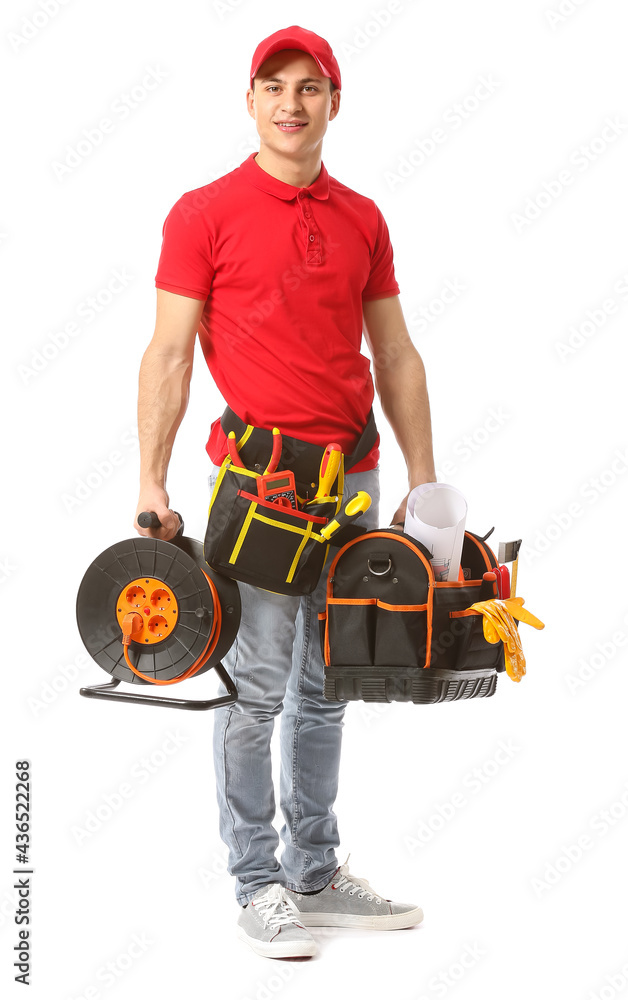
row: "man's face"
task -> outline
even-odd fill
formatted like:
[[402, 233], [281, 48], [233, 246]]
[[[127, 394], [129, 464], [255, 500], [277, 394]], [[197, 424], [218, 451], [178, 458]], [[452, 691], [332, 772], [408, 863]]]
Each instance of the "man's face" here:
[[[247, 90], [247, 106], [249, 113], [255, 120], [261, 142], [280, 154], [298, 159], [307, 158], [320, 147], [329, 121], [337, 116], [340, 100], [340, 90], [330, 93], [330, 80], [322, 74], [313, 58], [300, 50], [282, 50], [267, 59], [260, 68], [255, 78], [255, 89]], [[296, 127], [282, 126], [277, 124], [293, 120], [304, 124]]]

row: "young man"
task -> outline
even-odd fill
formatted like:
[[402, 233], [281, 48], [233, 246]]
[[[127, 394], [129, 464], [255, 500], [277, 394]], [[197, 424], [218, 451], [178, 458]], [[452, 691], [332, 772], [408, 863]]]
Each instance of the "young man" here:
[[[410, 339], [400, 307], [387, 226], [376, 204], [328, 175], [321, 158], [323, 138], [340, 105], [340, 71], [328, 42], [312, 32], [294, 25], [262, 40], [253, 57], [246, 105], [260, 136], [260, 151], [211, 184], [183, 194], [166, 219], [157, 276], [157, 317], [154, 335], [141, 363], [139, 395], [141, 486], [138, 510], [155, 509], [163, 525], [158, 531], [136, 530], [168, 540], [178, 528], [164, 484], [174, 438], [186, 408], [196, 332], [213, 378], [229, 405], [231, 419], [324, 447], [334, 440], [350, 457], [367, 424], [375, 388], [408, 466], [408, 489], [435, 478], [424, 366]], [[389, 902], [337, 862], [338, 831], [333, 806], [337, 791], [343, 716], [346, 704], [323, 699], [324, 668], [318, 640], [318, 612], [324, 609], [326, 575], [333, 548], [317, 589], [307, 597], [287, 597], [241, 583], [242, 616], [238, 637], [224, 662], [238, 689], [237, 704], [214, 711], [214, 753], [221, 836], [229, 849], [228, 871], [236, 877], [235, 895], [241, 906], [237, 932], [257, 953], [271, 957], [312, 956], [317, 946], [306, 926], [409, 927], [421, 921], [423, 912], [414, 905]], [[361, 489], [372, 495], [372, 506], [359, 522], [369, 528], [378, 527], [378, 436], [345, 476], [345, 497]], [[285, 848], [279, 863], [270, 751], [274, 720], [281, 713], [280, 804], [285, 820], [280, 834]], [[213, 462], [212, 489], [227, 449], [224, 425], [216, 419], [206, 449]], [[374, 361], [375, 387], [367, 358], [360, 353], [362, 332]], [[391, 521], [403, 522], [407, 494]]]

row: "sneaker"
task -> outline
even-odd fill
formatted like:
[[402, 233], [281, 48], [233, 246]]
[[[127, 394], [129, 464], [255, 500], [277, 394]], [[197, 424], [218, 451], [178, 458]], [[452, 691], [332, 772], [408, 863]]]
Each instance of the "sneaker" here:
[[423, 910], [413, 904], [397, 903], [376, 894], [367, 880], [354, 877], [348, 872], [348, 860], [337, 869], [329, 883], [321, 891], [304, 894], [286, 888], [286, 894], [295, 901], [302, 922], [306, 927], [325, 926], [380, 929], [385, 930], [407, 928], [422, 922]]
[[296, 905], [286, 894], [284, 887], [278, 883], [273, 883], [258, 890], [249, 903], [241, 912], [238, 918], [237, 936], [244, 941], [258, 954], [264, 957], [275, 958], [310, 957], [316, 954], [317, 948], [315, 940], [302, 923]]

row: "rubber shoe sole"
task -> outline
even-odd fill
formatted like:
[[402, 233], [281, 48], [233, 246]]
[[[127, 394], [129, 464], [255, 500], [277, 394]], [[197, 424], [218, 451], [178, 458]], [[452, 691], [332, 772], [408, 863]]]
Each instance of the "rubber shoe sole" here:
[[408, 928], [422, 922], [424, 914], [420, 906], [411, 910], [397, 914], [363, 915], [340, 913], [333, 913], [299, 912], [299, 920], [305, 927], [319, 927], [326, 926], [391, 930]]
[[[294, 940], [282, 942], [278, 941], [264, 942], [250, 936], [246, 932], [242, 927], [236, 926], [237, 937], [248, 944], [261, 957], [277, 958], [314, 957], [318, 951], [317, 943], [314, 939], [299, 941]], [[305, 923], [300, 916], [298, 921]]]

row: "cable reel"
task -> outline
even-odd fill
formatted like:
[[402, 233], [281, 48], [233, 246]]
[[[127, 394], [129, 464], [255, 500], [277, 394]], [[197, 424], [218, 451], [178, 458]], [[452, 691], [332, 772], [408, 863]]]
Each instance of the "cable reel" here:
[[[88, 568], [79, 587], [76, 610], [78, 627], [83, 643], [95, 662], [113, 678], [109, 684], [80, 688], [82, 696], [204, 711], [237, 701], [235, 685], [220, 661], [232, 646], [240, 624], [241, 603], [237, 582], [216, 573], [205, 562], [201, 543], [182, 534], [183, 524], [181, 517], [178, 535], [170, 542], [150, 537], [138, 536], [116, 543], [101, 553]], [[190, 700], [167, 697], [160, 693], [167, 687], [205, 672], [214, 667], [227, 693], [211, 700]], [[160, 690], [159, 696], [116, 690], [122, 680], [136, 687], [152, 685]], [[142, 526], [158, 527], [160, 523], [154, 512], [145, 512], [137, 518]]]

